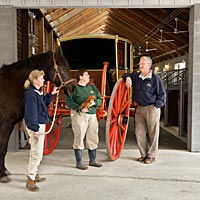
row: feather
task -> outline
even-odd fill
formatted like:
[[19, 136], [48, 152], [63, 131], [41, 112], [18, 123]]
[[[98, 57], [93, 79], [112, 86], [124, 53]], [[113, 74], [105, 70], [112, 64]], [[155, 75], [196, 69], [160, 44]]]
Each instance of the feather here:
[[82, 110], [84, 108], [89, 108], [94, 105], [95, 105], [95, 101], [93, 100], [95, 100], [95, 96], [88, 96], [88, 97], [81, 105]]

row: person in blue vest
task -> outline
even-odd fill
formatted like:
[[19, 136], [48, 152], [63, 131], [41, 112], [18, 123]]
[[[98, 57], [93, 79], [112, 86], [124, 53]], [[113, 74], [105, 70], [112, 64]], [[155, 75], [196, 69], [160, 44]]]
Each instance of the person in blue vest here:
[[[100, 92], [94, 84], [88, 84], [90, 80], [90, 75], [86, 69], [80, 69], [77, 73], [77, 85], [75, 90], [72, 95], [67, 97], [66, 104], [71, 110], [72, 129], [74, 134], [74, 139], [73, 146], [75, 154], [76, 162], [76, 168], [83, 170], [88, 169], [88, 166], [83, 164], [82, 159], [82, 152], [85, 147], [84, 142], [84, 138], [86, 138], [86, 148], [88, 148], [89, 162], [89, 166], [98, 167], [102, 167], [102, 164], [96, 161], [96, 150], [98, 146], [99, 140], [98, 134], [99, 128], [97, 119], [96, 114], [96, 109], [100, 106], [102, 102], [102, 98]], [[87, 101], [88, 97], [93, 97], [94, 101], [88, 106], [83, 106]]]
[[137, 160], [146, 164], [149, 164], [155, 161], [157, 153], [159, 140], [160, 125], [160, 121], [161, 107], [165, 105], [166, 99], [166, 91], [164, 87], [163, 82], [160, 77], [151, 70], [152, 63], [152, 59], [147, 56], [141, 56], [139, 64], [139, 72], [126, 73], [121, 76], [124, 80], [127, 88], [133, 87], [134, 100], [137, 104], [136, 112], [135, 117], [135, 133], [137, 142], [141, 157], [140, 156]]

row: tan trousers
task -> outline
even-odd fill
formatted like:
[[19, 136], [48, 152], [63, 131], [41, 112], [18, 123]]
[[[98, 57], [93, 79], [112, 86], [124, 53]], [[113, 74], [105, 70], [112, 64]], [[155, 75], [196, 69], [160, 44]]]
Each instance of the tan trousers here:
[[[41, 134], [37, 139], [34, 135], [34, 131], [31, 130], [26, 127], [27, 132], [29, 136], [30, 150], [29, 161], [28, 166], [28, 170], [27, 175], [33, 180], [35, 180], [35, 177], [38, 171], [39, 166], [41, 161], [43, 157], [44, 141], [45, 135], [43, 134]], [[45, 131], [45, 124], [40, 124], [40, 127], [39, 132], [44, 133]]]
[[158, 149], [159, 134], [160, 128], [160, 108], [156, 108], [152, 105], [144, 107], [138, 106], [136, 110], [135, 121], [135, 131], [137, 142], [141, 156], [144, 157], [148, 156], [151, 157], [155, 157]]
[[73, 149], [84, 149], [84, 139], [86, 136], [86, 148], [92, 150], [97, 148], [99, 142], [98, 131], [99, 131], [97, 117], [96, 119], [96, 114], [95, 114], [77, 113], [76, 111], [72, 110], [71, 111], [72, 128], [74, 135]]

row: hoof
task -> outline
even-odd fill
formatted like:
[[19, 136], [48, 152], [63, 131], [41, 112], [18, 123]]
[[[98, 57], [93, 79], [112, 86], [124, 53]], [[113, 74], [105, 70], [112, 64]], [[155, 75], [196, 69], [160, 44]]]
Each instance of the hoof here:
[[3, 183], [7, 183], [11, 181], [11, 177], [10, 179], [8, 176], [4, 176], [0, 178], [0, 182]]
[[5, 172], [7, 176], [10, 176], [11, 174], [6, 168]]

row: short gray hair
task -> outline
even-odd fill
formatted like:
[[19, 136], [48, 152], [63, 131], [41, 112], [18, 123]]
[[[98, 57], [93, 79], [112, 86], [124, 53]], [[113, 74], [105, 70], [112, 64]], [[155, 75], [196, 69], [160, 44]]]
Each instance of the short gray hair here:
[[148, 56], [143, 56], [139, 59], [145, 59], [151, 66], [152, 64], [152, 59]]

